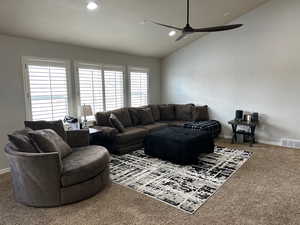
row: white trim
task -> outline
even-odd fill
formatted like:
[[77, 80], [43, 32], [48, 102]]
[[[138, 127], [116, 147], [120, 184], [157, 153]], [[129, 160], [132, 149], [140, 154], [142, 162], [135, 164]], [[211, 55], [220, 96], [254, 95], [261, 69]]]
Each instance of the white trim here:
[[[282, 146], [279, 141], [271, 141], [260, 139], [259, 138], [255, 141], [258, 143], [264, 144], [277, 146], [281, 147], [285, 147], [286, 146]], [[225, 134], [218, 136], [225, 139], [232, 139], [232, 136], [228, 135], [223, 135]]]
[[6, 168], [4, 169], [0, 169], [0, 175], [3, 174], [9, 173], [10, 172], [10, 168]]
[[127, 72], [126, 70], [127, 76], [127, 80], [128, 84], [127, 85], [128, 93], [127, 91], [128, 101], [128, 106], [131, 107], [131, 89], [130, 84], [131, 86], [130, 73], [133, 72], [143, 72], [147, 73], [147, 105], [151, 104], [150, 103], [150, 69], [146, 67], [140, 66], [134, 66], [128, 65], [127, 68]]
[[23, 56], [21, 57], [22, 67], [22, 74], [24, 87], [25, 105], [26, 120], [32, 120], [31, 104], [29, 80], [28, 68], [27, 65], [31, 62], [33, 62], [38, 65], [40, 61], [40, 65], [44, 65], [47, 63], [52, 65], [56, 65], [56, 64], [60, 66], [63, 64], [65, 65], [66, 71], [67, 90], [68, 96], [68, 114], [74, 114], [73, 109], [72, 89], [73, 89], [72, 85], [71, 72], [71, 60], [66, 59], [48, 58], [43, 58], [28, 56]]

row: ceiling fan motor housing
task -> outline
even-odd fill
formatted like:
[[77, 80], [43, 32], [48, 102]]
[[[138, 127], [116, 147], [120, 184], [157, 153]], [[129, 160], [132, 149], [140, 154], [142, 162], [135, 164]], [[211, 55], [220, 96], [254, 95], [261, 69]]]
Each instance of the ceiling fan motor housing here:
[[183, 28], [183, 32], [186, 33], [193, 33], [194, 31], [194, 29], [188, 24]]

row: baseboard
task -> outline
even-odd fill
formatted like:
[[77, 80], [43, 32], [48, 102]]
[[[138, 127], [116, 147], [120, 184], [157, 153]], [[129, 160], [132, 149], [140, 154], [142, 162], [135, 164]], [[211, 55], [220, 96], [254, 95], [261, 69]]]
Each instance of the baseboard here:
[[[276, 141], [272, 141], [260, 139], [259, 139], [255, 141], [257, 141], [257, 143], [272, 145], [277, 146], [283, 147], [282, 146], [278, 140], [278, 142]], [[231, 139], [232, 137], [233, 136], [225, 135], [220, 135], [221, 138], [227, 139]]]
[[7, 169], [1, 169], [0, 172], [0, 176], [2, 174], [9, 173], [10, 172], [10, 168], [5, 168]]

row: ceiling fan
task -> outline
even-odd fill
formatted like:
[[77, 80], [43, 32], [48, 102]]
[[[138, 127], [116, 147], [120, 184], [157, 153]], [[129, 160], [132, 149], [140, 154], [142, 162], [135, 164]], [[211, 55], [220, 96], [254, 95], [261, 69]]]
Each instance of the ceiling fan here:
[[[180, 31], [183, 33], [175, 40], [178, 41], [186, 37], [187, 35], [195, 33], [204, 32], [216, 32], [230, 30], [238, 28], [244, 25], [242, 24], [238, 24], [219, 26], [203, 28], [192, 28], [189, 23], [189, 16], [190, 12], [189, 5], [189, 0], [187, 0], [187, 23], [185, 27], [184, 28], [180, 28], [173, 26], [160, 23], [153, 21], [148, 21], [154, 24], [168, 28], [174, 29], [175, 30]], [[174, 33], [175, 35], [175, 32]]]

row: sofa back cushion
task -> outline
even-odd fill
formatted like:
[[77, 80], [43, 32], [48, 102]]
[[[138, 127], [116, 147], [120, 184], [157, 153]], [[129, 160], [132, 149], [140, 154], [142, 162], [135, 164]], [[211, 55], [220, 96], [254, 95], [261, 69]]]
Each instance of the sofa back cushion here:
[[28, 127], [33, 130], [38, 130], [49, 129], [54, 130], [65, 142], [67, 139], [67, 135], [65, 131], [63, 122], [61, 120], [49, 121], [39, 120], [41, 121], [24, 121], [25, 128], [26, 127]]
[[133, 127], [134, 126], [136, 126], [140, 124], [140, 121], [138, 112], [138, 108], [131, 107], [129, 108], [128, 109], [131, 119]]
[[111, 127], [110, 120], [109, 122], [110, 113], [106, 112], [97, 112], [95, 115], [96, 122], [98, 126], [100, 126]]
[[159, 105], [156, 105], [152, 104], [154, 105], [149, 105], [149, 106], [151, 109], [153, 117], [155, 121], [159, 121], [160, 119], [160, 114]]
[[116, 128], [120, 133], [123, 133], [125, 130], [125, 128], [123, 124], [122, 123], [115, 114], [111, 113], [109, 119], [110, 122], [112, 127]]
[[29, 132], [29, 136], [30, 136], [34, 143], [38, 148], [40, 152], [45, 153], [54, 152], [58, 152], [61, 159], [72, 153], [72, 149], [71, 148], [56, 132], [51, 129], [45, 129], [43, 130], [37, 130]]
[[175, 106], [175, 110], [176, 120], [187, 121], [192, 121], [192, 116], [194, 105], [192, 104], [176, 104]]
[[13, 144], [13, 145], [17, 151], [25, 152], [30, 153], [38, 153], [38, 151], [35, 147], [29, 135], [29, 131], [30, 132], [33, 130], [29, 128], [25, 128], [25, 129], [15, 131], [12, 133], [7, 135], [11, 144]]
[[160, 115], [160, 120], [165, 121], [175, 120], [176, 116], [175, 115], [175, 108], [173, 104], [167, 104], [163, 105], [159, 105]]
[[155, 122], [152, 114], [151, 108], [141, 108], [137, 110], [139, 111], [138, 112], [140, 123], [141, 125], [145, 125], [152, 124]]
[[112, 113], [113, 113], [119, 120], [123, 125], [125, 127], [129, 127], [133, 126], [133, 123], [132, 123], [128, 108], [122, 108], [120, 109], [115, 110], [109, 112]]
[[206, 105], [202, 106], [195, 106], [193, 110], [193, 115], [192, 120], [195, 121], [204, 121], [209, 120], [208, 107], [209, 106]]

